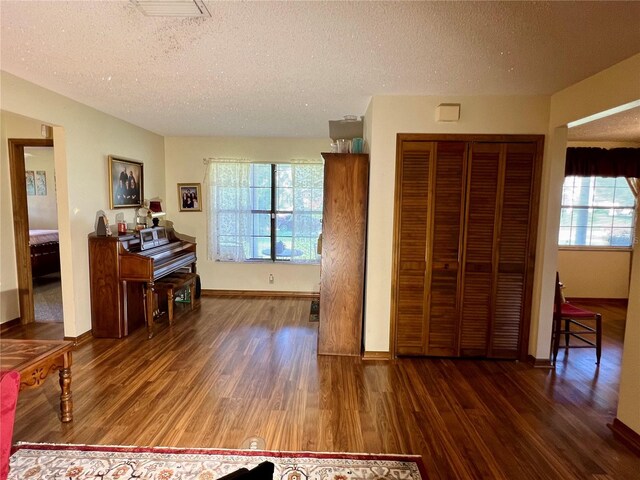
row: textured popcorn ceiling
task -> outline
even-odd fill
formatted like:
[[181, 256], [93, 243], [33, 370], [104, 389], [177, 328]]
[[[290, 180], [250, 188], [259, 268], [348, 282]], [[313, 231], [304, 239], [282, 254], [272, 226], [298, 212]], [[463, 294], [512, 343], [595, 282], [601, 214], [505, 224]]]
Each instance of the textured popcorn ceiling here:
[[1, 1], [1, 69], [162, 135], [230, 135], [328, 137], [328, 120], [341, 118], [345, 114], [363, 115], [372, 95], [506, 95], [551, 94], [640, 52], [640, 2], [374, 2], [227, 2], [205, 1], [212, 18], [146, 18], [128, 1]]
[[[572, 128], [568, 129], [568, 139], [572, 141], [578, 140], [587, 141], [628, 141], [640, 143], [640, 108], [634, 108], [629, 110], [609, 116], [605, 118], [591, 122]], [[640, 84], [640, 79], [637, 80]]]

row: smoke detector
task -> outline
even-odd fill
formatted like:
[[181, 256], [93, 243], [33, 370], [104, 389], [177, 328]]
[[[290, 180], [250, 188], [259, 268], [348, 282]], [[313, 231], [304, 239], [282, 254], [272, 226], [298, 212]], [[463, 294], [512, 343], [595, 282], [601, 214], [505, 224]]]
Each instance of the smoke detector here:
[[130, 2], [138, 8], [145, 16], [166, 17], [211, 17], [210, 13], [202, 0], [130, 0]]

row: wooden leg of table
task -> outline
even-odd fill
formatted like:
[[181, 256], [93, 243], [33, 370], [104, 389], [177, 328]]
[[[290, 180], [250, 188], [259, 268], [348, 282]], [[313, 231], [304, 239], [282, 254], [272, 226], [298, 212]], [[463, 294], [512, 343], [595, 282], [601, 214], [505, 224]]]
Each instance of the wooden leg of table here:
[[71, 422], [73, 418], [72, 412], [73, 408], [71, 388], [71, 354], [70, 352], [64, 355], [64, 368], [61, 369], [59, 373], [60, 379], [61, 394], [60, 398], [61, 420], [63, 423]]
[[153, 335], [153, 329], [154, 295], [154, 287], [153, 283], [148, 283], [146, 290], [146, 316], [148, 335], [148, 339], [151, 339]]
[[174, 311], [174, 293], [172, 287], [167, 290], [168, 313], [169, 321], [169, 325], [173, 325]]

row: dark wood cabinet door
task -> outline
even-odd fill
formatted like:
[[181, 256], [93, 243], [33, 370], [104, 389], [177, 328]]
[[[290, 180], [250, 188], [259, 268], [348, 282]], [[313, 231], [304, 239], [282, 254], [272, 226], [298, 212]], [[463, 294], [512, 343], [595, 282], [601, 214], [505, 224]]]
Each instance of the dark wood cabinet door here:
[[363, 309], [368, 187], [368, 154], [344, 154], [322, 153], [325, 160], [324, 177], [324, 184], [320, 303], [318, 346], [318, 354], [357, 356], [361, 354], [362, 342]]

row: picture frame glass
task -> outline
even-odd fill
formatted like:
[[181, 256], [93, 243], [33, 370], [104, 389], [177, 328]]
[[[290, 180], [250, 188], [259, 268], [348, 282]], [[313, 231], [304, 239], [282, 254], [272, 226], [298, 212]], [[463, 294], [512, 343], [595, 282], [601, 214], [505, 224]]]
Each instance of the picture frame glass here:
[[117, 208], [142, 207], [144, 195], [143, 190], [143, 163], [113, 156], [109, 156], [110, 207], [113, 209]]
[[197, 183], [180, 183], [178, 186], [178, 197], [179, 211], [183, 212], [186, 211], [202, 211], [201, 184]]

